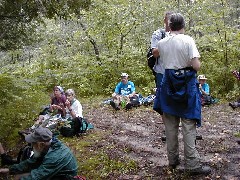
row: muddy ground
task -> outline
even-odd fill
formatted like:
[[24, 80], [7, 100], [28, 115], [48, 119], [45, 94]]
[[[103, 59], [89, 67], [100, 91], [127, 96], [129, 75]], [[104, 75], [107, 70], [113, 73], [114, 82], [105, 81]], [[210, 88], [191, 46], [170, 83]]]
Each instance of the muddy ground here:
[[[203, 107], [202, 114], [203, 120], [202, 125], [203, 126], [197, 129], [198, 134], [202, 135], [203, 139], [197, 141], [196, 145], [199, 153], [202, 159], [203, 164], [211, 165], [212, 171], [211, 175], [206, 176], [200, 175], [192, 177], [177, 170], [171, 173], [168, 168], [168, 163], [166, 151], [166, 143], [161, 140], [161, 136], [163, 135], [164, 127], [163, 122], [160, 115], [152, 110], [151, 106], [147, 107], [143, 106], [127, 111], [123, 110], [117, 111], [114, 110], [108, 105], [96, 107], [84, 107], [84, 109], [88, 109], [88, 114], [86, 116], [95, 126], [96, 131], [101, 130], [110, 131], [113, 133], [108, 137], [108, 141], [99, 142], [103, 147], [105, 143], [112, 143], [117, 147], [110, 150], [109, 154], [113, 157], [128, 157], [138, 162], [139, 167], [137, 171], [117, 177], [109, 177], [109, 179], [154, 179], [158, 180], [173, 179], [196, 179], [200, 180], [204, 179], [235, 180], [240, 180], [240, 146], [236, 142], [237, 138], [233, 135], [240, 131], [240, 109], [233, 110], [226, 104], [217, 104], [207, 107]], [[183, 145], [181, 131], [181, 126], [180, 128], [179, 138], [180, 146], [180, 153], [181, 163], [178, 169], [182, 169], [184, 164], [183, 155]]]

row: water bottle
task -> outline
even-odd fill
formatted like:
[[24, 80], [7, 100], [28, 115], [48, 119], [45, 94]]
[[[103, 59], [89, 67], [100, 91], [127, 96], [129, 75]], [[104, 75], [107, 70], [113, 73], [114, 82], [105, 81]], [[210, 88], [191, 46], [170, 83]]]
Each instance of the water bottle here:
[[121, 107], [124, 108], [125, 108], [126, 104], [126, 102], [127, 101], [123, 100], [121, 102]]

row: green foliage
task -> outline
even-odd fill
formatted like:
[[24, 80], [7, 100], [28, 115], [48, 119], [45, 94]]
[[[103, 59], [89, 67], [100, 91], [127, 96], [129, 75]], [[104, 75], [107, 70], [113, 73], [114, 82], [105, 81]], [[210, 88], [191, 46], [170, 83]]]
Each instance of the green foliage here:
[[76, 1], [68, 0], [61, 1], [55, 0], [49, 1], [45, 0], [39, 1], [30, 0], [26, 1], [22, 0], [13, 1], [5, 0], [0, 1], [0, 38], [1, 36], [0, 45], [0, 50], [8, 50], [32, 44], [36, 41], [38, 34], [35, 30], [37, 25], [40, 23], [42, 23], [44, 18], [53, 19], [57, 18], [57, 17], [61, 18], [65, 18], [65, 19], [70, 17], [74, 14], [79, 14], [81, 9], [87, 9], [92, 1], [88, 0], [80, 0]]
[[0, 133], [1, 141], [8, 139], [9, 144], [13, 141], [15, 141], [18, 136], [18, 131], [26, 128], [32, 125], [35, 117], [37, 116], [41, 109], [41, 106], [45, 104], [47, 100], [43, 101], [43, 99], [47, 96], [40, 91], [31, 86], [28, 85], [29, 81], [25, 81], [22, 79], [16, 79], [16, 77], [13, 78], [10, 74], [5, 74], [0, 76], [0, 93], [1, 91], [0, 115], [1, 119], [0, 120], [1, 125], [0, 128]]
[[[203, 73], [207, 75], [209, 83], [211, 87], [211, 93], [216, 96], [224, 97], [225, 98], [230, 96], [226, 94], [228, 93], [238, 95], [238, 90], [236, 89], [237, 81], [233, 77], [231, 72], [236, 69], [239, 69], [240, 65], [239, 57], [240, 57], [239, 49], [240, 43], [240, 35], [239, 28], [233, 24], [232, 18], [234, 13], [234, 2], [229, 4], [228, 1], [222, 1], [222, 3], [216, 2], [209, 3], [207, 2], [204, 3], [203, 9], [209, 13], [203, 14], [199, 12], [196, 18], [198, 19], [198, 25], [191, 28], [191, 32], [194, 33], [197, 38], [197, 42], [201, 55], [202, 67], [200, 73]], [[199, 7], [197, 2], [194, 7], [195, 8]], [[196, 11], [193, 11], [193, 12], [196, 17]]]
[[234, 136], [240, 138], [240, 132], [238, 132], [234, 134]]

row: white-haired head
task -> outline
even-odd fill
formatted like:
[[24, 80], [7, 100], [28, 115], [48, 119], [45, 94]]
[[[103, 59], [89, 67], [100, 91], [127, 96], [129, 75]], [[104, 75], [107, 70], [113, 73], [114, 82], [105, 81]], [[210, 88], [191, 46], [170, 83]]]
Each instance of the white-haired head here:
[[75, 93], [73, 89], [67, 89], [65, 93], [67, 95], [73, 95], [71, 96], [75, 97]]

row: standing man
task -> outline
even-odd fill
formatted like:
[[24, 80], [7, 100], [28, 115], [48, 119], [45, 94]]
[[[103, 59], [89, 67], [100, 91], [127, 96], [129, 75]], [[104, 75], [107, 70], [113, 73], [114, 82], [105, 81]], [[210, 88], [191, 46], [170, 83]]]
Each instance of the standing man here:
[[[155, 81], [157, 90], [156, 91], [156, 96], [154, 100], [153, 109], [154, 110], [160, 114], [162, 117], [162, 112], [160, 102], [160, 87], [162, 80], [164, 72], [164, 69], [162, 59], [160, 59], [160, 57], [158, 53], [157, 45], [160, 40], [164, 38], [169, 36], [170, 32], [170, 27], [169, 29], [168, 21], [170, 17], [173, 12], [169, 11], [165, 13], [164, 21], [165, 27], [165, 29], [159, 29], [155, 31], [154, 32], [151, 39], [151, 43], [152, 53], [154, 57], [156, 60], [155, 64], [153, 68], [155, 76]], [[165, 131], [164, 133], [163, 131], [163, 136], [160, 138], [164, 141], [166, 141]]]
[[161, 28], [153, 32], [151, 40], [151, 47], [153, 56], [157, 59], [156, 60], [155, 64], [153, 68], [155, 76], [155, 78], [156, 88], [160, 87], [161, 82], [163, 77], [164, 71], [163, 65], [161, 60], [158, 54], [157, 53], [157, 43], [162, 39], [170, 35], [169, 34], [170, 29], [168, 25], [168, 20], [172, 12], [171, 13], [170, 11], [165, 13], [164, 23], [165, 25], [165, 29], [161, 29]]
[[169, 19], [170, 35], [164, 39], [160, 40], [157, 46], [158, 51], [156, 52], [160, 57], [163, 63], [163, 67], [165, 70], [160, 90], [161, 107], [163, 112], [163, 119], [164, 121], [167, 141], [167, 153], [170, 167], [174, 169], [180, 164], [178, 134], [180, 119], [181, 118], [184, 148], [185, 171], [192, 175], [203, 174], [208, 174], [212, 172], [209, 166], [201, 166], [200, 162], [200, 158], [195, 146], [196, 134], [196, 125], [201, 126], [201, 107], [199, 87], [197, 85], [196, 73], [200, 68], [199, 53], [194, 41], [190, 36], [184, 35], [185, 21], [183, 17], [180, 13], [173, 13]]

